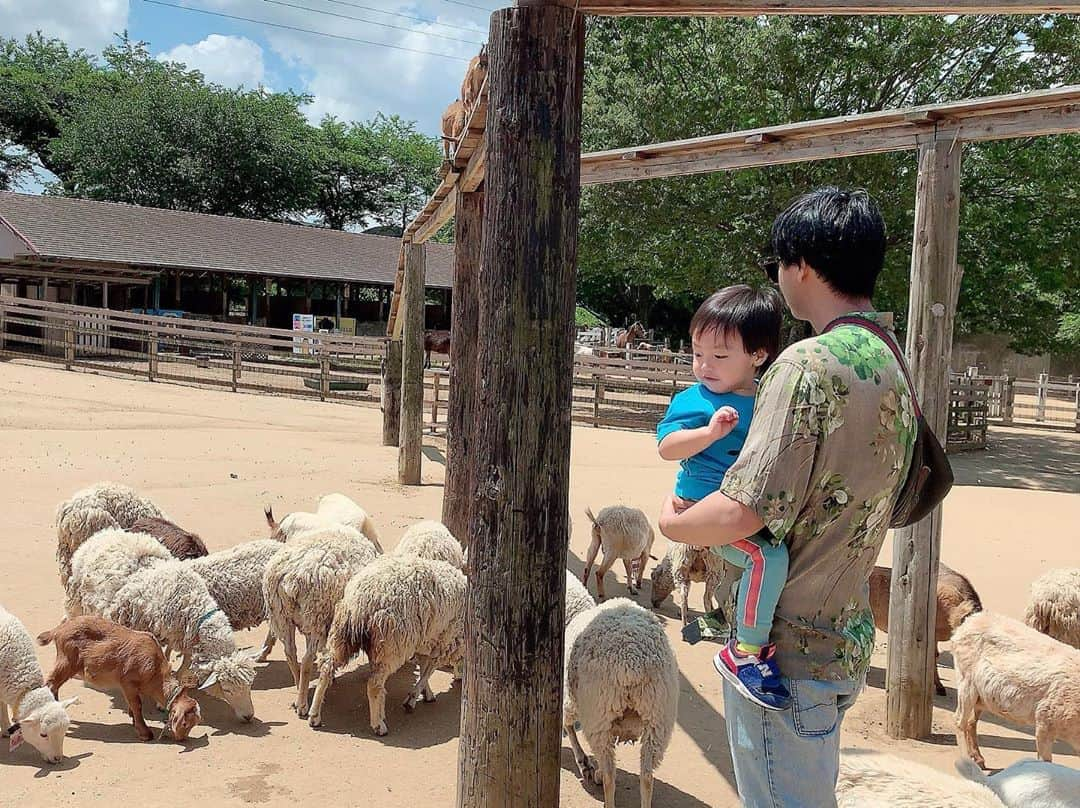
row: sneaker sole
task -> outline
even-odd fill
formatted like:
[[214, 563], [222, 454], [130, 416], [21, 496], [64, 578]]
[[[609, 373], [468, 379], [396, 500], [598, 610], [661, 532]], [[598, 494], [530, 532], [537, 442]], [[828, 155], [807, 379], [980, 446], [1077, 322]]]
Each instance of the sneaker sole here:
[[745, 686], [725, 665], [717, 663], [716, 655], [714, 655], [712, 661], [714, 669], [745, 698], [752, 703], [766, 710], [777, 712], [782, 712], [788, 709], [787, 707], [781, 708], [766, 704], [757, 699]]

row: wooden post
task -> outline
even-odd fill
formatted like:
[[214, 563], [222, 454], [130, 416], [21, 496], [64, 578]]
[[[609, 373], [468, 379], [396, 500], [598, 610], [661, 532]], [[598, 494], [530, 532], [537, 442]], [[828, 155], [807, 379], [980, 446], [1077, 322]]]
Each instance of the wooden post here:
[[477, 489], [470, 526], [470, 584], [466, 614], [466, 641], [459, 752], [458, 808], [551, 808], [559, 805], [562, 683], [575, 298], [579, 198], [584, 22], [571, 8], [555, 5], [531, 5], [500, 9], [492, 13], [489, 40], [489, 99], [486, 135], [487, 161], [480, 291], [476, 459]]
[[75, 346], [76, 342], [75, 327], [73, 323], [69, 320], [64, 332], [64, 361], [66, 370], [71, 370], [75, 360]]
[[391, 340], [386, 343], [386, 351], [382, 366], [382, 381], [381, 386], [382, 394], [383, 434], [382, 445], [387, 446], [398, 446], [400, 434], [400, 403], [402, 368], [402, 342], [397, 340]]
[[149, 341], [148, 346], [148, 380], [154, 382], [158, 369], [158, 361], [157, 357], [158, 351], [158, 336], [156, 330], [150, 330], [148, 337]]
[[1037, 399], [1035, 420], [1040, 423], [1046, 421], [1046, 404], [1048, 384], [1048, 374], [1044, 372], [1039, 374], [1037, 382]]
[[600, 408], [604, 398], [605, 390], [603, 376], [600, 374], [594, 374], [594, 397], [593, 410], [594, 428], [599, 427]]
[[320, 401], [326, 401], [329, 396], [330, 390], [330, 359], [328, 354], [326, 354], [324, 346], [320, 344], [319, 349], [320, 383]]
[[336, 306], [335, 313], [335, 327], [339, 332], [341, 328], [342, 306], [342, 284], [340, 283], [335, 285], [336, 294], [335, 301]]
[[[945, 441], [949, 401], [949, 370], [956, 305], [960, 282], [957, 260], [959, 218], [961, 145], [948, 133], [937, 133], [920, 142], [906, 354], [910, 371], [924, 415], [935, 434]], [[892, 738], [923, 738], [931, 734], [935, 657], [936, 588], [942, 516], [940, 507], [915, 526], [894, 531], [886, 686], [887, 694], [887, 731]]]
[[484, 195], [482, 191], [467, 193], [457, 191], [455, 211], [455, 244], [452, 306], [451, 311], [451, 333], [447, 426], [447, 464], [445, 473], [442, 521], [455, 537], [467, 547], [471, 505], [475, 492], [475, 402], [478, 391], [477, 380], [477, 326], [483, 207]]
[[240, 341], [234, 341], [232, 345], [232, 391], [237, 393], [241, 377], [242, 359], [240, 345]]
[[1076, 409], [1075, 418], [1075, 431], [1080, 432], [1080, 385], [1078, 383], [1074, 400]]
[[264, 311], [265, 309], [265, 323], [266, 327], [271, 327], [271, 292], [270, 287], [271, 281], [270, 277], [265, 277], [263, 280], [263, 287], [265, 302]]
[[174, 274], [174, 308], [180, 309], [182, 300], [182, 277], [180, 271], [176, 271]]
[[0, 352], [5, 351], [6, 317], [6, 309], [3, 301], [0, 301]]
[[1009, 426], [1013, 421], [1013, 411], [1015, 390], [1013, 380], [1007, 375], [1003, 379], [1002, 402], [1002, 423]]
[[399, 314], [403, 318], [402, 345], [401, 408], [398, 466], [398, 482], [405, 485], [419, 485], [421, 481], [421, 455], [423, 435], [424, 351], [424, 318], [426, 245], [410, 243], [406, 245], [404, 279]]
[[437, 371], [432, 373], [433, 385], [433, 395], [431, 409], [431, 432], [433, 435], [436, 431], [436, 426], [438, 418], [440, 386], [441, 374]]

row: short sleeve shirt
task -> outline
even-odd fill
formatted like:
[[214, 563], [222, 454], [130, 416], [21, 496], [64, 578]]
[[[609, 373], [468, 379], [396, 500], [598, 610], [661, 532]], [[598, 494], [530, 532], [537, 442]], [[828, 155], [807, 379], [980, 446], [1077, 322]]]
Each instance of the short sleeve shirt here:
[[[786, 348], [762, 379], [747, 440], [736, 463], [728, 471], [720, 491], [756, 512], [777, 541], [788, 544], [789, 574], [776, 611], [772, 634], [780, 670], [786, 677], [831, 680], [857, 679], [866, 673], [874, 644], [874, 623], [868, 603], [868, 578], [885, 537], [893, 504], [909, 463], [915, 435], [914, 409], [910, 390], [891, 350], [877, 335], [856, 325], [844, 325]], [[892, 315], [871, 312], [858, 315], [875, 321], [891, 333]]]

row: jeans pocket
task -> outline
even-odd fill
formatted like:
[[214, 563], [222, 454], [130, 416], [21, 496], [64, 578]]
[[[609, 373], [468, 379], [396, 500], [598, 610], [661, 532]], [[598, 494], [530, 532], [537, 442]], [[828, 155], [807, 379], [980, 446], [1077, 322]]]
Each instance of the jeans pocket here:
[[829, 735], [836, 729], [839, 716], [837, 697], [837, 689], [833, 683], [813, 680], [790, 680], [788, 684], [792, 698], [792, 709], [795, 732], [801, 737], [820, 737]]

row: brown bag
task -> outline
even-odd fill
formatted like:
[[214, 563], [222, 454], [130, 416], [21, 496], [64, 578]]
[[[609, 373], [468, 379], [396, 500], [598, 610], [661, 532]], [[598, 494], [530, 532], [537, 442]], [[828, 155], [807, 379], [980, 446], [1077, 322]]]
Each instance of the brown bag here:
[[897, 345], [888, 333], [876, 323], [861, 317], [849, 316], [837, 318], [826, 327], [825, 333], [839, 325], [852, 325], [864, 328], [877, 336], [890, 348], [898, 363], [910, 390], [916, 417], [916, 432], [912, 455], [907, 475], [899, 490], [893, 509], [889, 525], [894, 528], [911, 526], [922, 519], [941, 503], [953, 485], [954, 476], [945, 451], [924, 418], [904, 358]]

